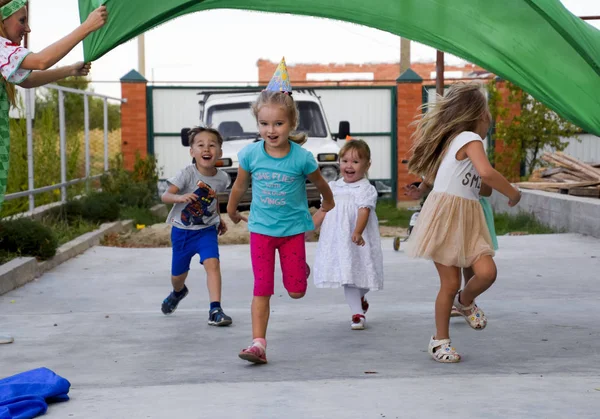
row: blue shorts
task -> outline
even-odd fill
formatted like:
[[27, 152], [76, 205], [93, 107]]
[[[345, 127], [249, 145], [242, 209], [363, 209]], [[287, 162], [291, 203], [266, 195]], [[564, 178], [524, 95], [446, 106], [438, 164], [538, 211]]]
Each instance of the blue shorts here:
[[199, 253], [201, 265], [206, 259], [215, 258], [219, 259], [218, 240], [218, 234], [216, 226], [212, 226], [199, 230], [186, 230], [175, 227], [172, 227], [171, 235], [172, 249], [172, 275], [177, 276], [181, 275], [189, 271], [192, 257]]

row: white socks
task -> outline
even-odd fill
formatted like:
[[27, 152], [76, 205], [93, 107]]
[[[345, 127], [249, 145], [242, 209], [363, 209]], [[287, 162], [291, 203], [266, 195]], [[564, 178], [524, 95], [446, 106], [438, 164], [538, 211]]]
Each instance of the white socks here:
[[355, 287], [348, 285], [344, 285], [344, 291], [346, 300], [350, 308], [352, 314], [363, 314], [361, 299], [363, 297], [367, 294], [369, 290]]

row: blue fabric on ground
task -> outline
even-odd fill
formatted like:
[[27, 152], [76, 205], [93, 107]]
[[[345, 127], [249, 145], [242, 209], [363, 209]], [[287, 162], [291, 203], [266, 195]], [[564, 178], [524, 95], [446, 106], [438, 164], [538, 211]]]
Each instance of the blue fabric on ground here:
[[52, 371], [46, 368], [40, 368], [8, 377], [0, 380], [0, 419], [31, 419], [43, 414], [47, 411], [48, 403], [60, 402], [69, 400], [68, 392], [70, 388], [69, 381], [57, 375]]

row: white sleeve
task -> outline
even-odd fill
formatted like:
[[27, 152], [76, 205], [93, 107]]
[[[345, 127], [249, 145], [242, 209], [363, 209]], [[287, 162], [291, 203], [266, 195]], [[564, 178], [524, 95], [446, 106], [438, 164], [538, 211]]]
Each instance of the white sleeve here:
[[483, 141], [479, 135], [473, 132], [465, 131], [456, 136], [452, 143], [449, 151], [451, 151], [454, 155], [455, 160], [456, 158], [456, 153], [461, 149], [467, 144], [474, 141], [480, 141], [483, 145]]
[[0, 37], [0, 73], [5, 80], [11, 83], [18, 84], [25, 80], [31, 72], [31, 70], [26, 70], [20, 69], [20, 65], [27, 55], [30, 54], [30, 51], [20, 46], [14, 44], [8, 40]]
[[357, 197], [357, 203], [360, 208], [368, 208], [374, 210], [376, 207], [378, 195], [376, 188], [372, 184], [367, 185], [369, 186], [361, 187]]

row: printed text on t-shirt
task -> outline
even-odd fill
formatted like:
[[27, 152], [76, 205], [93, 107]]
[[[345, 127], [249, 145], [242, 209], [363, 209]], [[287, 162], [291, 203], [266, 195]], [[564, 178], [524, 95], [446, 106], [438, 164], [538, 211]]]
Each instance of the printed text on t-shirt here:
[[466, 173], [462, 181], [462, 184], [470, 188], [475, 188], [480, 189], [481, 187], [481, 179], [478, 175], [470, 173]]
[[262, 195], [260, 199], [263, 204], [278, 206], [286, 205], [286, 198], [287, 192], [283, 190], [283, 184], [289, 184], [295, 182], [297, 177], [287, 175], [282, 173], [262, 171], [255, 174], [256, 180], [264, 180], [269, 181], [264, 184], [264, 188], [262, 191]]

